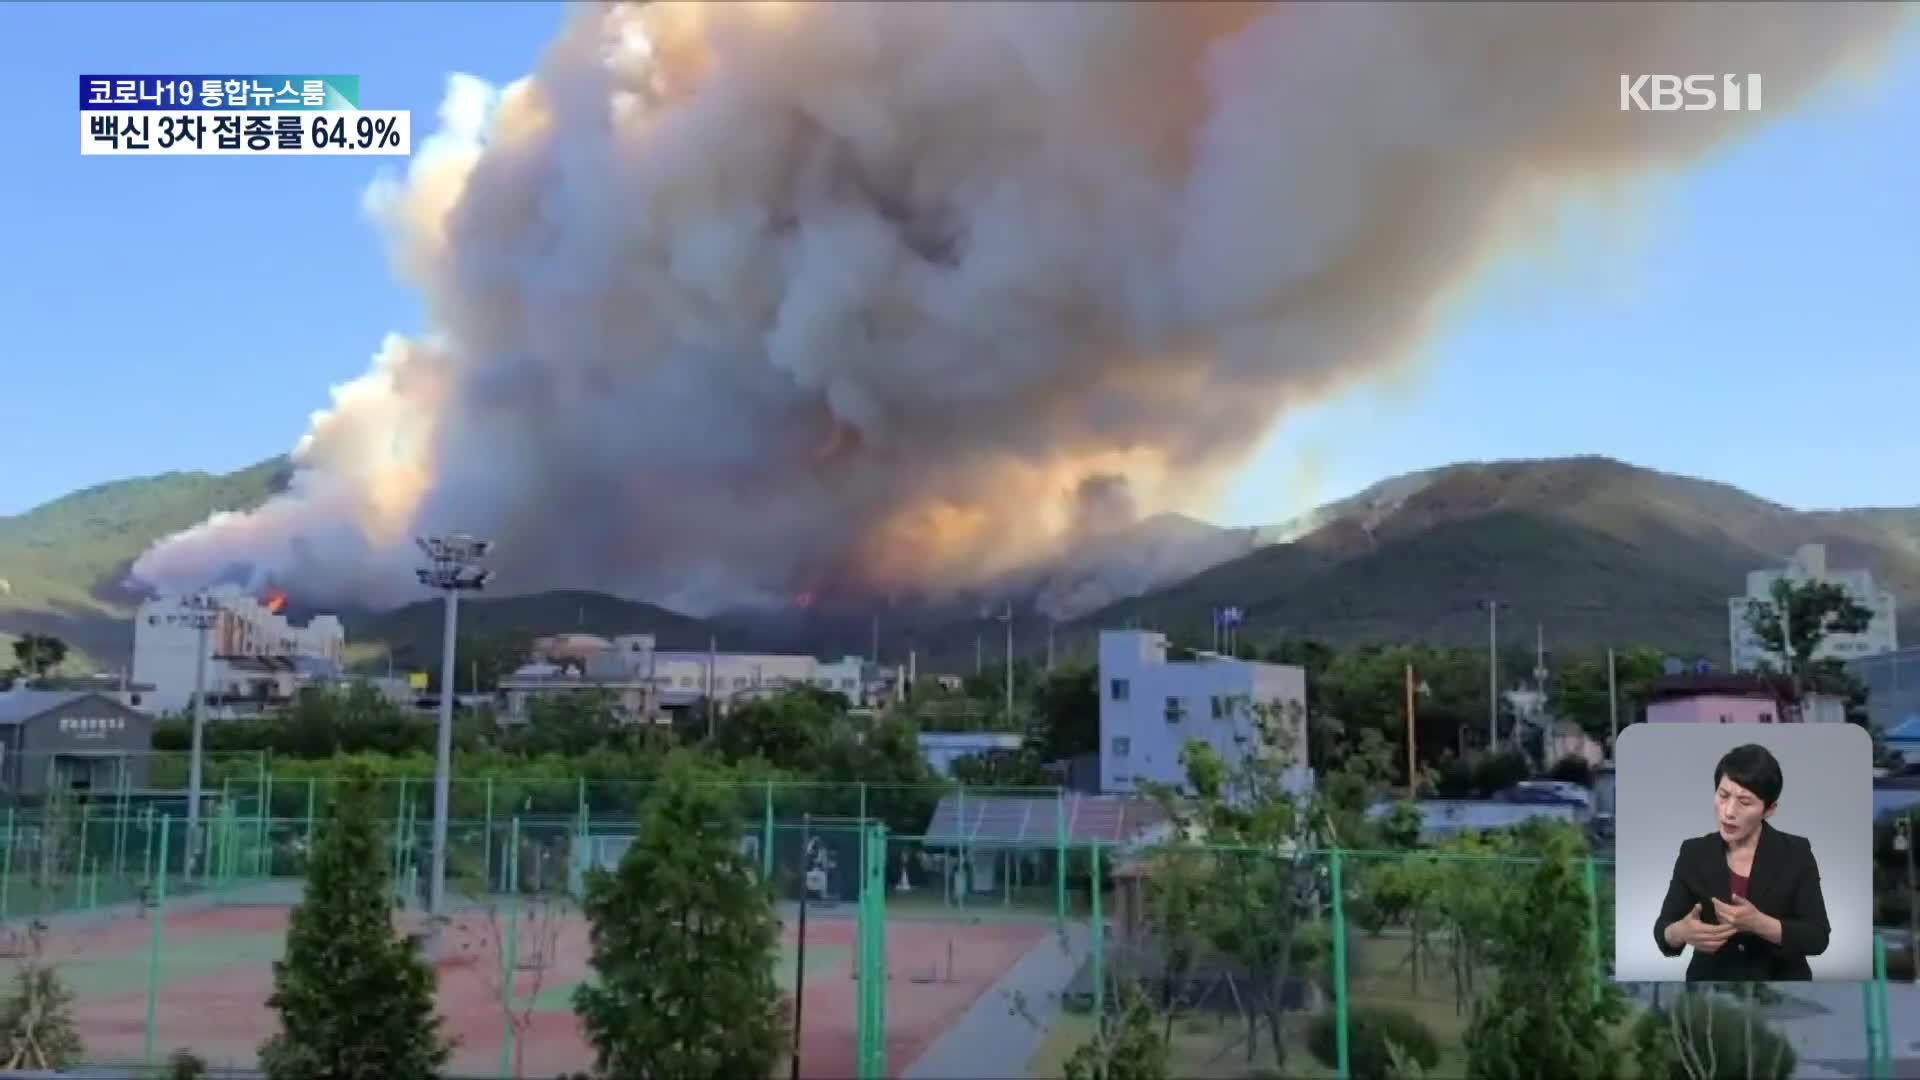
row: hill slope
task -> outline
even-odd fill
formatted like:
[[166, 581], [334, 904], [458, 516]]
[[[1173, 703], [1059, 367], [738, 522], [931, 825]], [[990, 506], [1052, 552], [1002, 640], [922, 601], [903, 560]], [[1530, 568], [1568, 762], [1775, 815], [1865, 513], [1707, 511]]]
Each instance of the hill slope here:
[[1209, 639], [1211, 610], [1237, 604], [1246, 613], [1245, 633], [1307, 635], [1335, 643], [1420, 637], [1475, 645], [1487, 639], [1484, 599], [1501, 601], [1504, 638], [1531, 638], [1536, 624], [1558, 645], [1642, 642], [1717, 659], [1726, 656], [1726, 599], [1743, 589], [1746, 572], [1781, 562], [1801, 543], [1824, 543], [1835, 568], [1867, 567], [1901, 602], [1903, 638], [1920, 636], [1920, 509], [1800, 512], [1768, 502], [1726, 485], [1647, 470], [1600, 457], [1456, 465], [1391, 480], [1309, 517], [1290, 542], [1215, 567], [1188, 581], [1103, 610], [1075, 624], [1081, 634], [1101, 625], [1149, 624], [1202, 644]]
[[276, 457], [228, 475], [180, 472], [114, 482], [80, 490], [16, 516], [0, 518], [0, 612], [0, 632], [17, 635], [28, 631], [55, 634], [96, 662], [110, 666], [122, 663], [132, 643], [128, 616], [137, 599], [120, 586], [132, 561], [157, 539], [205, 520], [216, 511], [252, 509], [284, 487], [290, 471], [286, 458]]

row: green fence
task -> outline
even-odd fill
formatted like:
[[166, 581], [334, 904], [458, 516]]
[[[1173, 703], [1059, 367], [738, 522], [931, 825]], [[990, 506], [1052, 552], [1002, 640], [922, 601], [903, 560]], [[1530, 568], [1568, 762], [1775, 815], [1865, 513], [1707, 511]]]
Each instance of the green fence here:
[[[884, 1077], [959, 1054], [955, 1067], [989, 1075], [1060, 1076], [1069, 1057], [1110, 1030], [1125, 1002], [1145, 1000], [1181, 1077], [1381, 1076], [1381, 1030], [1400, 1032], [1431, 1077], [1461, 1074], [1467, 1020], [1498, 974], [1492, 948], [1501, 913], [1537, 869], [1536, 858], [1333, 850], [1275, 853], [1193, 845], [1163, 848], [1075, 842], [1043, 820], [1000, 835], [894, 833], [872, 811], [925, 793], [733, 784], [737, 848], [767, 881], [783, 920], [782, 984], [799, 1004], [801, 1076]], [[197, 842], [189, 842], [184, 816], [158, 803], [121, 816], [85, 803], [50, 814], [0, 809], [0, 914], [7, 953], [17, 959], [37, 947], [68, 979], [89, 1061], [110, 1067], [155, 1064], [176, 1048], [191, 1048], [216, 1067], [249, 1068], [273, 1021], [264, 1004], [328, 787], [320, 781], [289, 783], [266, 776], [213, 791]], [[587, 929], [576, 902], [588, 871], [617, 865], [635, 834], [633, 815], [600, 809], [640, 784], [561, 793], [545, 780], [480, 791], [481, 815], [453, 815], [447, 831], [450, 917], [434, 940], [443, 1015], [460, 1040], [449, 1073], [464, 1076], [548, 1076], [588, 1067], [591, 1055], [568, 1018], [571, 988], [587, 978]], [[1844, 1075], [1888, 1076], [1893, 1053], [1884, 965], [1873, 982], [1762, 990], [1826, 1012], [1819, 1056]], [[433, 825], [430, 785], [393, 783], [386, 861], [401, 926], [421, 930]], [[1689, 1018], [1748, 1015], [1750, 991], [1666, 985], [1628, 988], [1642, 1043], [1721, 1039]], [[1612, 866], [1596, 856], [1575, 864], [1586, 907], [1583, 959], [1601, 980], [1612, 974]]]

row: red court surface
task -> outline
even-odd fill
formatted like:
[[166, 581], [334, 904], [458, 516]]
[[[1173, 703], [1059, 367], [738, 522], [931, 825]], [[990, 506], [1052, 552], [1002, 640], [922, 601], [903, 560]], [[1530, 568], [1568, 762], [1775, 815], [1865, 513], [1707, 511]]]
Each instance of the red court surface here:
[[[191, 1048], [215, 1067], [252, 1067], [259, 1044], [274, 1031], [274, 1018], [264, 1003], [271, 992], [271, 964], [283, 948], [287, 907], [213, 907], [169, 912], [162, 927], [154, 1047], [161, 1059], [176, 1048]], [[886, 935], [888, 978], [886, 1013], [888, 1074], [901, 1073], [1047, 932], [1035, 924], [891, 922]], [[145, 1044], [152, 923], [143, 918], [127, 917], [85, 928], [57, 928], [48, 935], [46, 952], [75, 991], [75, 1016], [90, 1061], [102, 1064], [139, 1063]], [[509, 1076], [547, 1076], [589, 1068], [592, 1056], [571, 1013], [571, 989], [589, 975], [587, 925], [576, 912], [551, 923], [552, 950], [544, 970], [521, 970], [516, 977], [521, 1029], [510, 1048]], [[448, 1073], [457, 1076], [499, 1076], [506, 1015], [500, 1000], [498, 931], [483, 914], [456, 919], [438, 961], [440, 1013], [455, 1047]], [[851, 1078], [856, 1048], [853, 920], [827, 916], [809, 921], [801, 1046], [802, 1076], [814, 1080]], [[522, 918], [518, 952], [527, 959], [542, 936], [536, 919]], [[791, 987], [797, 930], [790, 921], [779, 976]], [[402, 916], [402, 929], [417, 927], [416, 918]]]

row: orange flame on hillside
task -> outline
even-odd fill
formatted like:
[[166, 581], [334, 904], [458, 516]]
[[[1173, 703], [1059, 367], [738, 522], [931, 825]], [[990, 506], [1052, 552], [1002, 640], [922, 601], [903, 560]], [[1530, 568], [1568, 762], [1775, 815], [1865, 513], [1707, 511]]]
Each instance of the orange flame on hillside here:
[[285, 606], [287, 599], [285, 592], [278, 590], [273, 590], [268, 592], [262, 600], [262, 604], [268, 612], [278, 614]]

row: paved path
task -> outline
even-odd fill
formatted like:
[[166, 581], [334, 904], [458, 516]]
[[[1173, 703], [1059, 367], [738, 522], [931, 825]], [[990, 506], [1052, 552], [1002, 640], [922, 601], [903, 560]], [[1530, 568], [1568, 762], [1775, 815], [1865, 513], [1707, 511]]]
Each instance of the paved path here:
[[[980, 1077], [1025, 1078], [1031, 1060], [1061, 1009], [1060, 995], [1088, 958], [1089, 934], [1085, 926], [1070, 925], [1064, 933], [1048, 933], [990, 987], [902, 1074], [905, 1080], [975, 1080]], [[1017, 994], [1031, 1021], [1012, 1014]]]
[[[1802, 1064], [1796, 1073], [1810, 1077], [1866, 1075], [1864, 1003], [1862, 989], [1858, 984], [1809, 983], [1781, 989], [1790, 996], [1817, 1006], [1820, 1012], [1802, 1017], [1773, 1019], [1769, 1022], [1791, 1040]], [[1910, 983], [1888, 983], [1886, 1012], [1890, 1029], [1889, 1043], [1893, 1064], [1892, 1075], [1897, 1078], [1920, 1078], [1920, 987]]]

